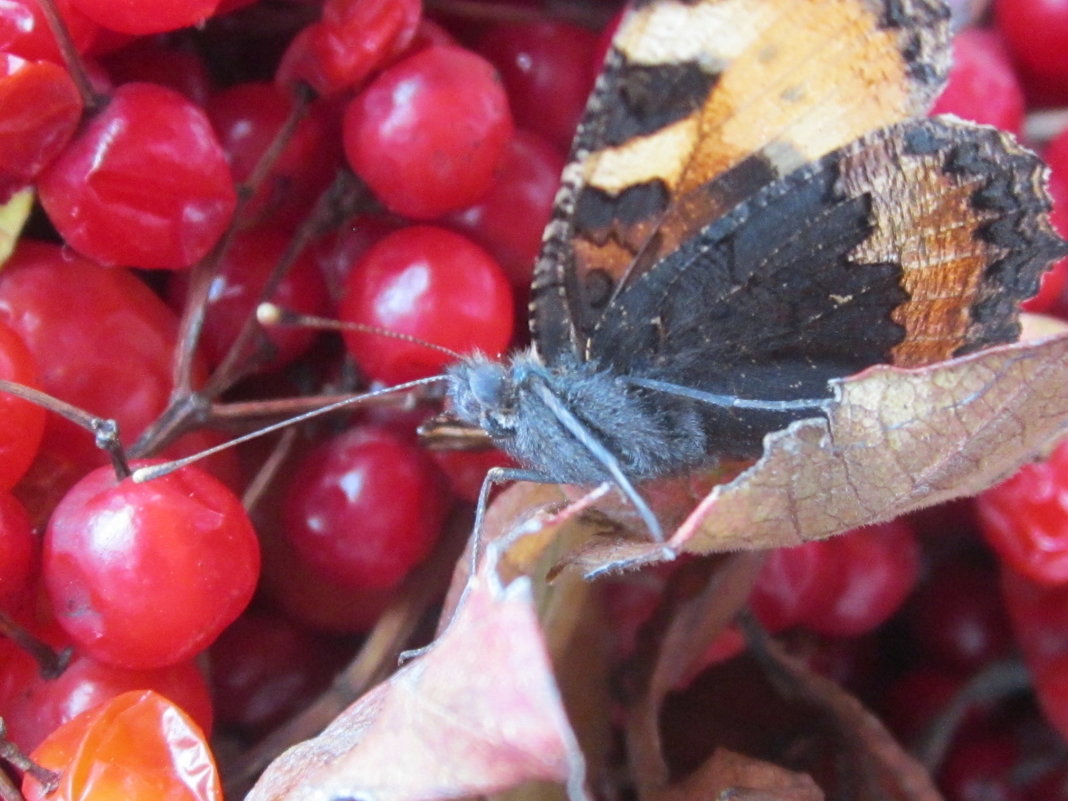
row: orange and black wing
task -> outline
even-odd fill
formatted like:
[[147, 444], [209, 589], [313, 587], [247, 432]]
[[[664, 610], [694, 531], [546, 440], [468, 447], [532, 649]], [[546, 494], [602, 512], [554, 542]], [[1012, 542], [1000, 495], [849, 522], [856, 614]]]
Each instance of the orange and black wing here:
[[[917, 367], [1018, 338], [1018, 304], [1036, 291], [1041, 274], [1066, 248], [1050, 226], [1045, 165], [999, 130], [946, 117], [907, 122], [875, 131], [760, 190], [696, 233], [622, 290], [607, 307], [589, 336], [588, 347], [599, 364], [623, 377], [660, 382], [733, 399], [789, 401], [827, 397], [829, 379], [850, 376], [877, 362]], [[790, 413], [708, 404], [702, 411], [706, 429], [719, 452], [742, 456], [758, 455], [764, 433], [811, 412], [811, 408]]]
[[581, 124], [535, 273], [531, 325], [540, 354], [550, 363], [566, 352], [588, 359], [591, 334], [611, 301], [652, 267], [762, 187], [876, 129], [922, 113], [941, 89], [948, 62], [948, 11], [936, 0], [638, 0], [621, 22]]

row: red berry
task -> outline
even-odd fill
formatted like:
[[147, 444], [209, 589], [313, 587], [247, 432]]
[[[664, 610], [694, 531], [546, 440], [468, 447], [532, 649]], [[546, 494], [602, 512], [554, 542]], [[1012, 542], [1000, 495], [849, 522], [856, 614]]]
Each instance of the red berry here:
[[982, 493], [977, 500], [977, 509], [982, 532], [986, 540], [1002, 559], [1015, 570], [1040, 583], [1054, 585], [1068, 583], [1068, 439], [1057, 447], [1046, 462], [1027, 465], [1006, 481]]
[[64, 69], [49, 61], [31, 62], [7, 53], [0, 53], [0, 202], [5, 201], [8, 195], [32, 181], [43, 168], [57, 156], [71, 137], [81, 117], [82, 103], [76, 87]]
[[[58, 63], [62, 62], [62, 57], [45, 16], [41, 10], [39, 0], [4, 0], [0, 5], [0, 51], [12, 53], [28, 60], [46, 59]], [[95, 39], [99, 27], [74, 7], [69, 0], [54, 0], [53, 4], [63, 21], [77, 50], [84, 53]]]
[[428, 456], [419, 447], [378, 428], [354, 428], [319, 445], [301, 461], [288, 484], [283, 501], [282, 518], [287, 538], [299, 556], [321, 574], [358, 588], [385, 589], [397, 585], [430, 551], [439, 536], [447, 507], [441, 488], [440, 477]]
[[[171, 362], [177, 337], [177, 319], [164, 303], [131, 273], [120, 269], [105, 269], [59, 246], [23, 240], [0, 274], [0, 321], [17, 331], [40, 367], [39, 388], [89, 412], [118, 420], [123, 442], [130, 444], [166, 407], [172, 388]], [[54, 415], [49, 415], [39, 456], [19, 490], [37, 483], [47, 496], [56, 486], [60, 494], [87, 471], [104, 461], [89, 433]], [[28, 498], [22, 496], [34, 517], [38, 516]]]
[[404, 227], [404, 223], [396, 218], [381, 215], [359, 214], [315, 242], [312, 247], [315, 260], [330, 289], [330, 296], [340, 298], [349, 273], [371, 247], [386, 236]]
[[1049, 587], [1037, 583], [1007, 566], [1001, 572], [1001, 588], [1017, 642], [1024, 655], [1042, 709], [1047, 719], [1063, 738], [1068, 739], [1068, 584]]
[[1019, 135], [1022, 129], [1025, 105], [1023, 92], [1003, 41], [997, 33], [989, 30], [971, 29], [957, 33], [953, 45], [954, 59], [946, 87], [931, 110], [931, 114], [954, 114], [962, 118], [995, 126]]
[[247, 611], [224, 631], [210, 649], [212, 689], [216, 704], [216, 719], [220, 726], [232, 727], [247, 735], [263, 734], [308, 703], [327, 686], [342, 664], [343, 651], [332, 642], [277, 616]]
[[203, 58], [191, 48], [170, 46], [155, 38], [137, 39], [131, 44], [101, 58], [114, 86], [135, 82], [148, 82], [166, 87], [178, 92], [195, 104], [202, 106], [206, 103], [212, 88], [212, 81]]
[[[254, 228], [235, 235], [219, 266], [219, 270], [209, 290], [202, 340], [207, 359], [212, 364], [218, 364], [234, 342], [245, 320], [253, 314], [269, 275], [288, 247], [291, 234], [271, 228]], [[288, 309], [315, 315], [326, 313], [326, 290], [321, 276], [310, 255], [305, 252], [293, 265], [270, 299]], [[311, 344], [315, 332], [296, 327], [274, 326], [262, 333], [276, 350], [264, 369], [275, 369], [293, 361]], [[172, 307], [180, 309], [184, 305], [189, 282], [187, 272], [174, 273], [168, 287], [168, 297]]]
[[104, 27], [114, 31], [137, 35], [160, 33], [203, 23], [215, 12], [220, 0], [138, 0], [134, 2], [115, 2], [111, 0], [71, 0], [71, 4], [88, 17]]
[[895, 679], [879, 700], [881, 718], [903, 744], [908, 745], [915, 743], [927, 730], [939, 715], [944, 713], [966, 680], [956, 673], [947, 672], [927, 665], [922, 665]]
[[204, 113], [177, 92], [150, 84], [132, 83], [119, 87], [106, 107], [90, 121], [41, 175], [38, 186], [42, 203], [59, 232], [70, 246], [103, 264], [173, 269], [187, 267], [206, 254], [228, 225], [237, 201], [225, 157]]
[[450, 216], [448, 220], [489, 251], [504, 269], [514, 287], [526, 292], [530, 286], [534, 263], [559, 185], [564, 159], [554, 146], [538, 135], [518, 129], [510, 144], [507, 155], [495, 180], [477, 203]]
[[213, 709], [207, 680], [195, 661], [186, 661], [165, 667], [143, 670], [132, 670], [105, 664], [85, 655], [76, 655], [60, 676], [53, 679], [45, 679], [36, 671], [4, 707], [4, 718], [11, 739], [23, 749], [31, 751], [60, 726], [78, 715], [131, 690], [152, 690], [170, 699], [195, 721], [202, 731], [210, 733], [213, 720]]
[[108, 466], [91, 472], [69, 491], [53, 512], [44, 541], [43, 574], [58, 622], [85, 652], [109, 664], [133, 668], [160, 667], [186, 660], [208, 645], [248, 605], [260, 570], [257, 539], [239, 500], [229, 489], [207, 474], [192, 466], [144, 483], [116, 479]]
[[433, 451], [432, 456], [447, 478], [454, 493], [459, 497], [472, 503], [477, 502], [487, 473], [491, 468], [502, 467], [515, 467], [515, 463], [504, 453], [494, 448], [478, 451], [448, 450]]
[[820, 613], [806, 621], [805, 625], [817, 632], [830, 636], [854, 636], [870, 631], [890, 618], [900, 607], [914, 587], [919, 574], [920, 560], [919, 548], [914, 531], [905, 521], [898, 520], [864, 528], [824, 542], [837, 550], [837, 561], [842, 571], [837, 591], [830, 604]]
[[[1047, 146], [1044, 156], [1050, 169], [1050, 175], [1048, 187], [1053, 205], [1050, 218], [1055, 229], [1063, 237], [1068, 237], [1068, 128], [1056, 136]], [[1068, 316], [1068, 256], [1057, 262], [1043, 275], [1037, 295], [1025, 302], [1023, 306], [1027, 311], [1046, 312]]]
[[20, 502], [8, 492], [0, 491], [0, 601], [16, 595], [25, 589], [30, 579], [33, 567], [36, 539], [32, 531], [29, 516]]
[[322, 95], [330, 95], [356, 86], [374, 71], [405, 50], [413, 37], [421, 15], [421, 3], [417, 0], [328, 0], [323, 9], [322, 21], [310, 25], [300, 32], [287, 49], [278, 70], [278, 81], [288, 86], [299, 81], [306, 83]]
[[899, 607], [914, 586], [919, 571], [919, 551], [913, 530], [901, 520], [856, 530], [845, 535], [792, 548], [776, 550], [770, 554], [755, 585], [751, 602], [758, 617], [773, 631], [800, 624], [827, 636], [855, 636], [871, 630], [887, 620]]
[[394, 64], [383, 72], [349, 104], [344, 117], [344, 147], [350, 165], [392, 212], [419, 219], [431, 219], [474, 202], [488, 189], [502, 163], [513, 131], [507, 98], [492, 65], [474, 53], [452, 46], [432, 46]]
[[565, 22], [547, 21], [543, 22], [501, 24], [490, 29], [478, 42], [477, 50], [494, 64], [499, 71], [510, 100], [516, 124], [546, 136], [558, 147], [565, 150], [569, 148], [596, 75], [593, 65], [598, 45], [598, 34]]
[[[14, 486], [28, 469], [38, 451], [45, 425], [45, 410], [41, 407], [7, 393], [0, 393], [0, 490], [7, 490]], [[36, 360], [19, 335], [7, 324], [0, 322], [0, 379], [34, 387], [40, 386]], [[0, 288], [0, 319], [4, 318], [2, 292]]]
[[997, 0], [995, 4], [996, 23], [1005, 37], [1013, 56], [1022, 67], [1029, 89], [1035, 90], [1045, 98], [1063, 100], [1068, 98], [1068, 0]]
[[827, 603], [828, 594], [835, 592], [835, 583], [826, 579], [837, 574], [836, 566], [827, 566], [834, 553], [822, 542], [813, 542], [794, 547], [775, 549], [767, 555], [749, 600], [754, 612], [764, 626], [774, 632], [798, 625], [818, 614]]
[[[291, 216], [304, 215], [317, 195], [328, 185], [341, 161], [336, 132], [332, 131], [324, 106], [316, 105], [301, 120], [271, 171], [243, 211], [242, 222], [259, 222], [287, 211]], [[235, 182], [245, 182], [290, 115], [294, 101], [272, 83], [245, 83], [230, 87], [213, 95], [205, 108], [229, 161]]]
[[1021, 758], [1018, 747], [1007, 734], [964, 741], [951, 750], [941, 771], [940, 784], [946, 795], [946, 801], [1025, 801], [1015, 777]]
[[[501, 269], [481, 248], [458, 234], [428, 226], [413, 226], [387, 236], [370, 249], [349, 274], [339, 312], [341, 319], [413, 336], [464, 353], [480, 351], [494, 356], [506, 349], [512, 335], [513, 312], [510, 288]], [[392, 384], [439, 373], [453, 358], [412, 342], [389, 339], [377, 334], [346, 332], [345, 343], [360, 366], [373, 378]]]
[[991, 568], [956, 560], [941, 567], [913, 597], [908, 616], [912, 636], [925, 656], [956, 670], [975, 671], [988, 663], [1008, 655], [1013, 647], [1008, 621], [999, 596], [989, 591], [997, 580], [996, 572]]
[[382, 589], [355, 588], [349, 583], [333, 580], [302, 560], [283, 536], [268, 536], [264, 540], [263, 582], [266, 593], [284, 614], [302, 626], [319, 631], [342, 634], [365, 633], [371, 630], [396, 594], [396, 588]]
[[23, 779], [22, 791], [27, 801], [90, 801], [94, 799], [122, 799], [126, 801], [222, 801], [218, 772], [204, 734], [184, 712], [163, 696], [149, 690], [124, 693], [64, 724], [30, 755], [36, 763], [59, 774], [59, 787], [49, 793], [28, 771]]

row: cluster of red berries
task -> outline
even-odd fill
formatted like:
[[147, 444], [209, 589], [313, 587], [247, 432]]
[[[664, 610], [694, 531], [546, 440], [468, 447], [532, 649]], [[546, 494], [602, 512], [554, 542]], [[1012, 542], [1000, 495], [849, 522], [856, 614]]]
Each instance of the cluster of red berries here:
[[[455, 499], [473, 500], [485, 471], [500, 455], [427, 454], [411, 433], [427, 410], [381, 407], [216, 456], [141, 484], [124, 477], [86, 429], [114, 419], [132, 468], [197, 452], [299, 406], [299, 397], [336, 395], [439, 373], [450, 357], [410, 342], [351, 330], [336, 340], [299, 327], [260, 327], [252, 313], [264, 297], [289, 310], [400, 332], [458, 352], [500, 353], [517, 339], [534, 259], [570, 139], [606, 46], [603, 34], [559, 20], [531, 22], [529, 4], [511, 22], [425, 17], [419, 0], [327, 0], [320, 4], [239, 0], [7, 0], [0, 7], [0, 226], [18, 229], [29, 192], [38, 200], [16, 247], [0, 268], [0, 379], [39, 389], [82, 414], [0, 393], [0, 631], [0, 709], [10, 740], [65, 776], [61, 797], [94, 798], [72, 783], [77, 759], [158, 771], [197, 798], [215, 798], [216, 786], [188, 779], [212, 759], [198, 734], [218, 725], [237, 737], [258, 737], [322, 687], [414, 567], [433, 551]], [[816, 663], [859, 685], [855, 664], [884, 630], [903, 636], [913, 657], [878, 675], [888, 719], [908, 738], [990, 661], [1023, 651], [1045, 716], [1068, 739], [1068, 446], [979, 499], [979, 526], [1000, 562], [1001, 582], [979, 537], [955, 536], [951, 558], [938, 548], [929, 516], [769, 555], [751, 601], [756, 618], [787, 639], [805, 631]], [[1028, 104], [1068, 102], [1068, 2], [998, 0], [994, 27], [962, 30], [956, 41], [957, 67], [937, 108], [1021, 133]], [[1068, 798], [1064, 769], [1032, 772], [1025, 790], [1013, 772], [1034, 740], [1018, 734], [1035, 716], [1016, 712], [1011, 735], [996, 732], [988, 709], [948, 756], [942, 773], [950, 801], [969, 801], [994, 786], [1023, 799]], [[1068, 130], [1048, 144], [1058, 222], [1068, 234]], [[1031, 309], [1064, 315], [1068, 308], [1068, 260], [1049, 273]], [[641, 617], [642, 593], [617, 593], [619, 635]], [[709, 665], [738, 652], [742, 637], [732, 629], [706, 657]], [[108, 748], [79, 750], [79, 743], [109, 727]], [[30, 771], [25, 793], [40, 798], [42, 778]], [[606, 22], [615, 8], [593, 6], [591, 17]]]

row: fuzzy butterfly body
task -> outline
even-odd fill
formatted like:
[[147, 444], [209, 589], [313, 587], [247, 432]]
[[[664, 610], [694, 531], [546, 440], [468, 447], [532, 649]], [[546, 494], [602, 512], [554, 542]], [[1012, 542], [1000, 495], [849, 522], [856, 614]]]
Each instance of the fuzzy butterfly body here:
[[829, 382], [880, 363], [916, 368], [1018, 338], [1018, 302], [1035, 293], [1041, 274], [1064, 249], [1049, 223], [1044, 167], [1035, 156], [999, 131], [950, 118], [918, 119], [941, 90], [948, 63], [948, 10], [933, 0], [638, 0], [621, 23], [580, 127], [535, 270], [531, 309], [534, 348], [502, 364], [475, 357], [450, 370], [452, 410], [461, 420], [481, 427], [536, 478], [569, 483], [628, 482], [676, 473], [726, 457], [759, 457], [764, 436], [800, 418], [819, 416]]

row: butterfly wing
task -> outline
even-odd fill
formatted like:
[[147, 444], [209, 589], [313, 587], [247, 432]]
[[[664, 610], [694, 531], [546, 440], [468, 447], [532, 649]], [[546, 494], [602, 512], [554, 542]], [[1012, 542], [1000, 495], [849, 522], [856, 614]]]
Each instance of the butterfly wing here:
[[[588, 341], [590, 359], [623, 375], [639, 375], [731, 397], [766, 400], [826, 397], [828, 379], [850, 375], [878, 362], [917, 367], [1018, 337], [1018, 302], [1036, 292], [1041, 272], [1065, 249], [1049, 224], [1043, 163], [1002, 132], [950, 118], [912, 121], [876, 131], [762, 189], [693, 236], [620, 293], [605, 310]], [[757, 453], [764, 433], [784, 425], [784, 416], [766, 411], [708, 408], [708, 423], [726, 452], [744, 455]]]
[[584, 116], [535, 271], [531, 326], [540, 354], [550, 364], [563, 353], [585, 354], [592, 330], [612, 297], [713, 220], [766, 184], [872, 130], [922, 112], [940, 90], [948, 61], [947, 10], [936, 0], [638, 0], [621, 23]]

